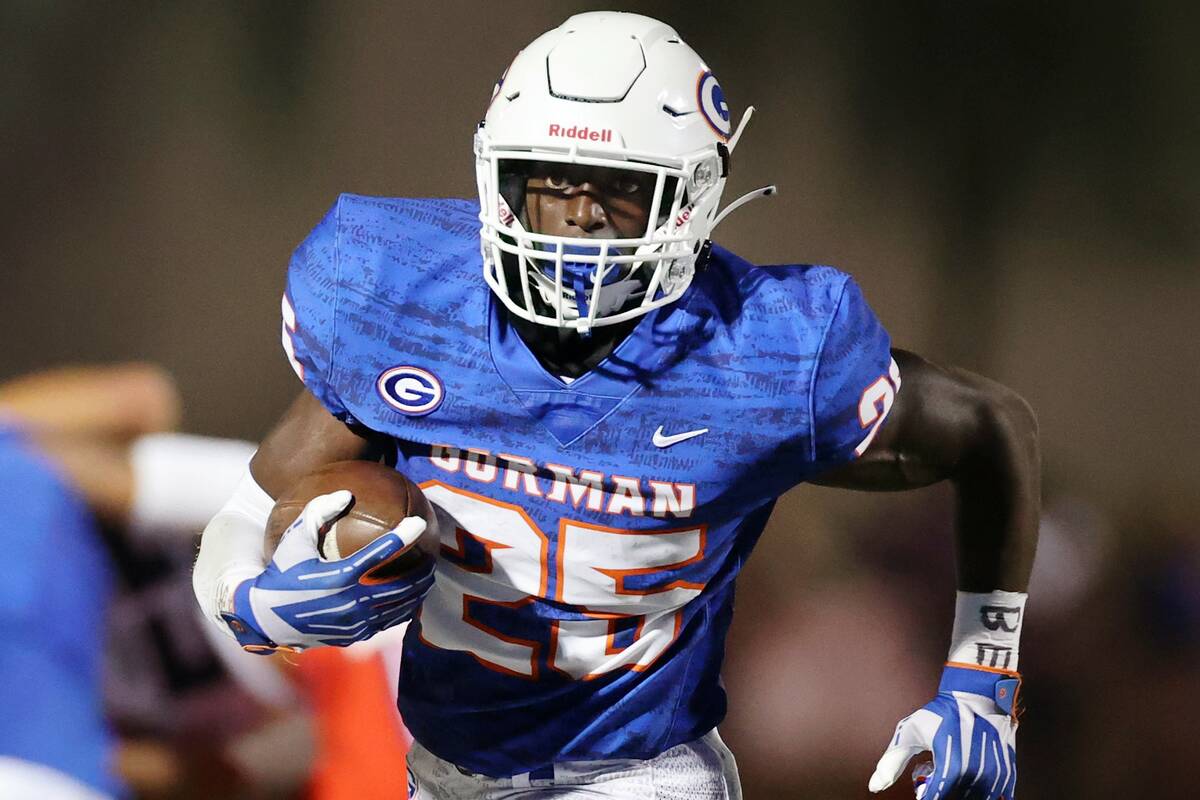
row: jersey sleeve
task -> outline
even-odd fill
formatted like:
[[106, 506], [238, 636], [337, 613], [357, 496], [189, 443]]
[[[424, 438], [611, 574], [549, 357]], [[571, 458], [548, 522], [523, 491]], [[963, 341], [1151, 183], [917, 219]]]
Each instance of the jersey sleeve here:
[[286, 287], [282, 300], [282, 345], [292, 367], [305, 386], [335, 417], [349, 424], [357, 424], [339, 395], [332, 379], [336, 345], [335, 340], [339, 285], [339, 200], [293, 253], [288, 269]]
[[889, 413], [900, 385], [899, 369], [890, 355], [890, 338], [854, 281], [848, 277], [843, 285], [840, 298], [830, 318], [822, 340], [810, 395], [812, 406], [812, 459], [816, 464], [832, 466], [854, 459], [865, 452]]

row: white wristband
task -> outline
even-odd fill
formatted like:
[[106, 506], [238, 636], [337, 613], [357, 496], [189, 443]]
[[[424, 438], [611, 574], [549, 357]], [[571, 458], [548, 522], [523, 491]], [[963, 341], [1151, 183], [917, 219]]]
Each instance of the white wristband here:
[[233, 593], [241, 582], [262, 572], [266, 563], [263, 553], [263, 539], [267, 521], [275, 502], [255, 481], [247, 468], [233, 494], [204, 530], [193, 574], [193, 588], [201, 609], [227, 633], [231, 634], [220, 615], [233, 610]]
[[1020, 635], [1027, 597], [1027, 593], [995, 591], [988, 593], [957, 592], [956, 613], [949, 658], [950, 662], [1014, 671], [1018, 668]]

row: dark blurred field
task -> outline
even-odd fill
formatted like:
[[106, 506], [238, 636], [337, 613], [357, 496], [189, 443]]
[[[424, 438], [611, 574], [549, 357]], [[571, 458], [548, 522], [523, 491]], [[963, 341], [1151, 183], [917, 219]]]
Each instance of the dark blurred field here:
[[[1021, 391], [1040, 415], [1045, 466], [1045, 524], [1023, 648], [1027, 710], [1020, 740], [1022, 798], [1191, 797], [1192, 721], [1200, 710], [1200, 460], [1198, 341], [1200, 292], [1200, 14], [1193, 5], [1167, 2], [824, 2], [770, 3], [630, 3], [624, 7], [667, 19], [710, 62], [738, 114], [750, 102], [759, 110], [737, 153], [728, 196], [774, 181], [782, 194], [735, 214], [721, 231], [721, 241], [756, 261], [832, 262], [855, 274], [898, 344], [991, 376]], [[486, 4], [451, 0], [437, 3], [151, 3], [13, 2], [0, 6], [0, 247], [5, 291], [0, 302], [0, 379], [49, 364], [139, 358], [161, 362], [175, 374], [185, 395], [188, 431], [257, 438], [299, 388], [278, 346], [278, 301], [286, 258], [338, 193], [471, 196], [475, 191], [470, 137], [497, 77], [521, 44], [589, 2]], [[905, 496], [864, 496], [804, 488], [785, 498], [743, 581], [726, 674], [734, 705], [725, 733], [742, 766], [748, 797], [858, 798], [896, 720], [931, 693], [946, 643], [953, 601], [949, 494], [937, 488]]]

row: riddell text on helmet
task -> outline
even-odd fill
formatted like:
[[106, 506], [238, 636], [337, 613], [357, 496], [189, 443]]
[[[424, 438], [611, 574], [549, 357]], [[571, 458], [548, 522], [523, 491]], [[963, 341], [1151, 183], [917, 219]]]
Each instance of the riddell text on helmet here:
[[586, 141], [609, 142], [613, 141], [613, 133], [612, 129], [593, 130], [586, 126], [581, 127], [576, 125], [566, 127], [553, 123], [548, 126], [548, 135], [560, 137], [577, 139]]

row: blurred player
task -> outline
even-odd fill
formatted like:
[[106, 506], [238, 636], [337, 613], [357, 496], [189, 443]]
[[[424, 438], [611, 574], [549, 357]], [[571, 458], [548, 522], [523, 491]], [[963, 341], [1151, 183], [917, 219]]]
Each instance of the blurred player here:
[[111, 569], [93, 509], [107, 518], [130, 506], [133, 485], [126, 450], [130, 438], [172, 426], [178, 413], [178, 400], [170, 383], [160, 371], [137, 364], [119, 367], [53, 371], [0, 385], [0, 494], [5, 512], [3, 523], [4, 554], [0, 561], [0, 671], [6, 678], [0, 686], [0, 785], [6, 798], [94, 798], [118, 794], [122, 786], [115, 773], [115, 741], [104, 719], [101, 678], [105, 615], [112, 588]]
[[[251, 736], [258, 742], [284, 728], [283, 715], [270, 713], [270, 706], [288, 703], [288, 716], [304, 716], [272, 667], [233, 648], [237, 683], [219, 658], [229, 640], [216, 636], [217, 652], [181, 597], [171, 576], [180, 574], [188, 600], [194, 531], [221, 506], [255, 449], [247, 443], [168, 433], [178, 420], [180, 403], [171, 380], [159, 368], [140, 364], [48, 369], [0, 384], [0, 494], [7, 512], [1, 527], [5, 549], [0, 564], [0, 669], [6, 677], [0, 695], [0, 796], [7, 800], [112, 797], [127, 788], [141, 797], [267, 785], [279, 776], [238, 758]], [[302, 784], [308, 774], [304, 764], [293, 764], [292, 786]], [[202, 742], [188, 741], [200, 729], [207, 734]], [[62, 623], [46, 626], [47, 613]], [[307, 721], [291, 727], [307, 731]]]
[[[227, 508], [206, 529], [195, 573], [196, 595], [208, 615], [252, 649], [352, 643], [400, 620], [371, 613], [381, 587], [360, 583], [365, 565], [317, 558], [316, 530], [342, 510], [329, 496], [314, 500], [269, 564], [262, 563], [262, 531], [274, 497], [320, 464], [384, 450], [438, 508], [442, 554], [434, 583], [406, 637], [398, 703], [416, 742], [409, 757], [410, 796], [419, 798], [582, 797], [731, 798], [741, 796], [733, 759], [715, 731], [726, 710], [720, 670], [735, 581], [780, 494], [803, 480], [869, 490], [906, 489], [949, 478], [958, 489], [959, 614], [938, 696], [900, 724], [869, 785], [876, 792], [897, 781], [911, 755], [932, 749], [936, 770], [928, 797], [1012, 798], [1016, 778], [1014, 708], [1018, 641], [1036, 533], [1038, 462], [1034, 418], [1021, 398], [991, 381], [896, 350], [852, 279], [828, 266], [753, 266], [710, 241], [730, 163], [748, 114], [735, 131], [724, 92], [709, 69], [670, 27], [642, 16], [603, 12], [574, 16], [521, 51], [502, 78], [474, 140], [480, 201], [342, 197], [295, 253], [283, 305], [283, 346], [307, 389], [268, 436]], [[383, 587], [395, 602], [420, 602], [425, 584], [399, 582]], [[394, 553], [401, 545], [393, 535], [379, 545]]]

